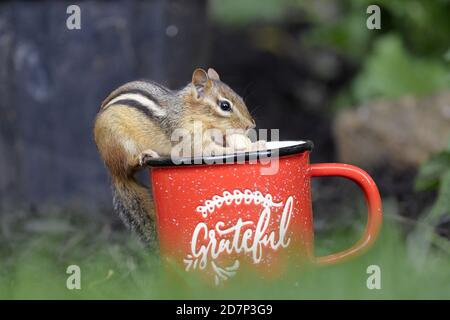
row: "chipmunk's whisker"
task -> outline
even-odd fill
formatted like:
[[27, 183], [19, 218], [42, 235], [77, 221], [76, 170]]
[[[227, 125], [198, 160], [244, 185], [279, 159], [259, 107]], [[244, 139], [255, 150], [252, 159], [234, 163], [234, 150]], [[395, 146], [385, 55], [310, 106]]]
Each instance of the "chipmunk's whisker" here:
[[252, 109], [250, 112], [250, 113], [252, 116], [253, 118], [254, 116], [256, 111], [262, 107], [263, 106], [259, 105], [253, 108]]
[[250, 89], [253, 84], [253, 82], [249, 82], [244, 88], [243, 92], [242, 92], [241, 96], [244, 101], [245, 103], [247, 98], [251, 93]]

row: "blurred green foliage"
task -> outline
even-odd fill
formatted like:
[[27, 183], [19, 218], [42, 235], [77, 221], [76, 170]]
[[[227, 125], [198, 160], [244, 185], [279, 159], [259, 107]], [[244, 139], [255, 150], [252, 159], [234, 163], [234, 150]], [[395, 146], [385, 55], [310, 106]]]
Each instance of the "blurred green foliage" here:
[[[416, 180], [416, 190], [422, 191], [439, 188], [447, 173], [450, 172], [450, 139], [449, 143], [446, 149], [442, 151], [430, 158], [430, 160], [421, 167]], [[450, 193], [448, 197], [450, 200]]]
[[[450, 255], [450, 243], [447, 238], [439, 235], [435, 229], [439, 222], [449, 221], [450, 215], [450, 164], [447, 162], [449, 151], [444, 151], [434, 157], [421, 168], [416, 185], [419, 189], [435, 186], [438, 190], [437, 198], [433, 204], [418, 220], [414, 229], [408, 237], [407, 242], [407, 248], [410, 256], [415, 257], [415, 265], [420, 268], [424, 266], [431, 255], [432, 247], [437, 247], [443, 250]], [[439, 178], [437, 177], [438, 171], [436, 170], [440, 170], [439, 174]]]
[[[336, 19], [316, 18], [313, 32], [318, 41], [336, 48], [349, 55], [363, 59], [371, 49], [373, 41], [379, 36], [391, 32], [398, 34], [412, 52], [419, 55], [441, 59], [450, 48], [448, 37], [450, 33], [450, 26], [448, 22], [450, 17], [450, 0], [437, 0], [433, 1], [423, 0], [381, 0], [375, 1], [367, 0], [353, 1], [349, 0], [337, 1], [320, 1], [312, 6], [310, 1], [300, 1], [295, 1], [304, 8], [314, 17], [321, 17], [316, 12], [321, 10], [320, 6], [329, 6], [333, 2], [338, 13]], [[367, 6], [376, 4], [381, 8], [381, 30], [368, 30], [365, 23], [368, 16], [366, 12]]]
[[275, 21], [282, 19], [285, 12], [285, 1], [281, 0], [249, 0], [245, 1], [233, 0], [210, 0], [211, 14], [213, 18], [221, 23], [225, 24], [229, 27], [234, 27], [239, 28], [258, 20]]
[[[361, 0], [357, 1], [347, 0], [336, 1], [324, 0], [211, 0], [211, 14], [215, 20], [230, 27], [241, 28], [255, 22], [279, 22], [286, 19], [291, 20], [304, 19], [304, 15], [299, 12], [306, 13], [312, 27], [309, 31], [312, 37], [316, 38], [317, 42], [334, 47], [352, 56], [362, 57], [370, 50], [372, 38], [387, 32], [397, 32], [412, 50], [418, 54], [440, 58], [450, 49], [448, 36], [450, 32], [450, 0], [399, 0], [395, 1], [389, 0]], [[382, 30], [378, 31], [368, 30], [366, 26], [366, 8], [373, 3], [381, 7]]]
[[[450, 62], [449, 58], [450, 46], [450, 1], [445, 0], [439, 1], [413, 0], [409, 1], [340, 1], [335, 19], [317, 18], [317, 5], [311, 8], [309, 1], [299, 1], [314, 19], [315, 23], [309, 35], [309, 43], [331, 47], [351, 59], [359, 68], [353, 80], [337, 97], [335, 107], [348, 107], [366, 102], [375, 98], [396, 98], [406, 94], [421, 96], [435, 92], [442, 89], [450, 87]], [[370, 30], [366, 28], [366, 20], [368, 16], [365, 9], [372, 4], [377, 4], [381, 9], [381, 30]], [[330, 4], [326, 1], [318, 1], [324, 6]]]
[[[416, 179], [416, 184], [415, 186], [418, 191], [431, 190], [437, 190], [437, 197], [435, 202], [429, 212], [429, 213], [422, 217], [422, 223], [433, 226], [441, 219], [446, 216], [450, 218], [450, 140], [447, 148], [431, 157], [420, 169]], [[422, 229], [419, 233], [423, 233]]]
[[[180, 278], [171, 273], [167, 278], [159, 266], [156, 256], [150, 254], [136, 242], [129, 241], [128, 234], [114, 232], [114, 237], [100, 236], [94, 227], [88, 232], [77, 227], [73, 232], [49, 233], [21, 239], [9, 244], [9, 249], [7, 255], [4, 246], [0, 253], [2, 264], [0, 271], [0, 299], [187, 299], [215, 299], [219, 298], [246, 299], [392, 299], [444, 299], [449, 297], [450, 289], [446, 283], [450, 276], [450, 256], [439, 252], [433, 252], [427, 256], [427, 263], [421, 268], [414, 268], [413, 258], [409, 257], [399, 232], [393, 228], [384, 228], [378, 242], [367, 254], [349, 262], [333, 266], [318, 268], [308, 268], [302, 271], [295, 269], [286, 273], [286, 278], [278, 281], [260, 281], [253, 272], [241, 272], [223, 288], [217, 289], [188, 275], [184, 270], [179, 270]], [[353, 238], [353, 234], [339, 232], [334, 234], [318, 235], [316, 249], [322, 253], [335, 252], [348, 247], [348, 237]], [[70, 290], [66, 289], [67, 267], [74, 264], [81, 268], [81, 290]], [[378, 265], [381, 269], [381, 290], [369, 290], [366, 285], [368, 276], [367, 267], [371, 265]], [[324, 245], [326, 237], [328, 245]]]
[[[347, 107], [365, 102], [370, 99], [382, 97], [395, 98], [405, 94], [418, 95], [429, 94], [441, 89], [450, 87], [450, 0], [400, 0], [396, 1], [386, 0], [373, 1], [369, 0], [352, 1], [348, 0], [337, 1], [317, 0], [253, 0], [249, 1], [231, 0], [212, 0], [211, 5], [212, 16], [221, 23], [234, 28], [243, 28], [249, 24], [262, 22], [282, 26], [282, 22], [297, 21], [306, 22], [310, 24], [298, 41], [303, 45], [327, 47], [340, 53], [359, 68], [354, 78], [336, 97], [336, 107]], [[381, 30], [369, 30], [366, 26], [366, 20], [369, 16], [366, 12], [367, 7], [373, 3], [381, 7]]]
[[390, 98], [396, 98], [406, 94], [423, 95], [441, 89], [448, 88], [450, 84], [450, 76], [449, 71], [445, 64], [437, 59], [427, 59], [411, 55], [405, 48], [399, 36], [395, 34], [391, 34], [377, 38], [373, 45], [373, 49], [371, 53], [364, 62], [363, 66], [361, 71], [352, 84], [353, 94], [357, 101], [364, 102], [377, 97]]

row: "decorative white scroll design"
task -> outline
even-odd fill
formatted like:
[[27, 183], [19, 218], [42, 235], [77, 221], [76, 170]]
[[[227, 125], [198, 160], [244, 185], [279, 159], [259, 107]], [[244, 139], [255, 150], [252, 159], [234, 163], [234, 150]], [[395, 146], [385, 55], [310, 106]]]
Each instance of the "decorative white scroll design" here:
[[[247, 189], [243, 192], [237, 189], [232, 192], [226, 191], [221, 195], [215, 195], [210, 199], [205, 201], [203, 205], [198, 206], [195, 210], [205, 218], [217, 209], [225, 205], [238, 204], [254, 204], [262, 208], [258, 221], [238, 219], [234, 225], [227, 227], [224, 221], [219, 221], [210, 229], [207, 223], [199, 221], [192, 234], [190, 253], [184, 258], [185, 270], [205, 270], [209, 264], [213, 271], [216, 285], [235, 275], [240, 265], [240, 261], [236, 260], [228, 267], [219, 266], [216, 260], [222, 255], [245, 254], [250, 256], [254, 264], [260, 263], [264, 257], [264, 250], [268, 248], [274, 250], [288, 247], [290, 240], [287, 233], [293, 210], [293, 197], [289, 196], [285, 203], [281, 202], [275, 202], [271, 194], [264, 195], [260, 192]], [[276, 230], [268, 231], [272, 216], [272, 208], [280, 208], [284, 207]], [[199, 246], [199, 242], [207, 243]]]
[[204, 205], [196, 208], [197, 212], [201, 213], [204, 219], [208, 214], [214, 212], [216, 208], [221, 208], [223, 204], [229, 205], [233, 203], [233, 202], [238, 205], [242, 203], [247, 204], [253, 203], [257, 205], [261, 204], [264, 207], [279, 207], [284, 204], [281, 202], [273, 202], [273, 197], [269, 194], [264, 195], [259, 191], [252, 191], [247, 189], [242, 192], [239, 190], [235, 190], [231, 193], [228, 191], [224, 191], [222, 196], [214, 195], [211, 200], [206, 200]]

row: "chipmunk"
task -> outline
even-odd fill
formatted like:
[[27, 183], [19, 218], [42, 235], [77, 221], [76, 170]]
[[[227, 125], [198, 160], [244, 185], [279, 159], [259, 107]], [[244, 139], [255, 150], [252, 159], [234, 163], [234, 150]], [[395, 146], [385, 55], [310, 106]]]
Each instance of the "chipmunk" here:
[[[191, 82], [177, 92], [150, 81], [135, 81], [127, 83], [113, 91], [103, 102], [95, 120], [94, 135], [98, 150], [111, 176], [113, 193], [113, 207], [127, 226], [136, 232], [145, 243], [156, 244], [155, 218], [154, 207], [150, 190], [136, 180], [134, 176], [137, 171], [145, 168], [145, 164], [148, 159], [163, 156], [170, 156], [172, 146], [171, 135], [177, 128], [185, 128], [191, 133], [194, 129], [194, 122], [201, 121], [203, 130], [214, 128], [225, 134], [225, 130], [234, 129], [248, 130], [256, 125], [242, 98], [223, 82], [216, 71], [211, 68], [207, 71], [197, 68], [193, 73]], [[229, 152], [228, 146], [215, 143], [212, 138], [205, 135], [200, 143], [223, 154]]]

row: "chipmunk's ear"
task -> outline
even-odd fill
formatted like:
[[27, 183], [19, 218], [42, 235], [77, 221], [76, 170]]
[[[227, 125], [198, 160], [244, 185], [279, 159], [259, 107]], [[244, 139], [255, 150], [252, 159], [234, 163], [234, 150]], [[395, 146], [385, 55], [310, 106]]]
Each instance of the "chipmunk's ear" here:
[[220, 79], [219, 75], [213, 68], [209, 68], [208, 71], [208, 77], [213, 80], [219, 81]]
[[206, 71], [200, 68], [198, 68], [194, 70], [192, 78], [192, 83], [194, 86], [196, 90], [197, 96], [197, 98], [199, 98], [203, 95], [204, 95], [205, 91], [210, 88], [211, 84], [211, 80], [210, 80]]

